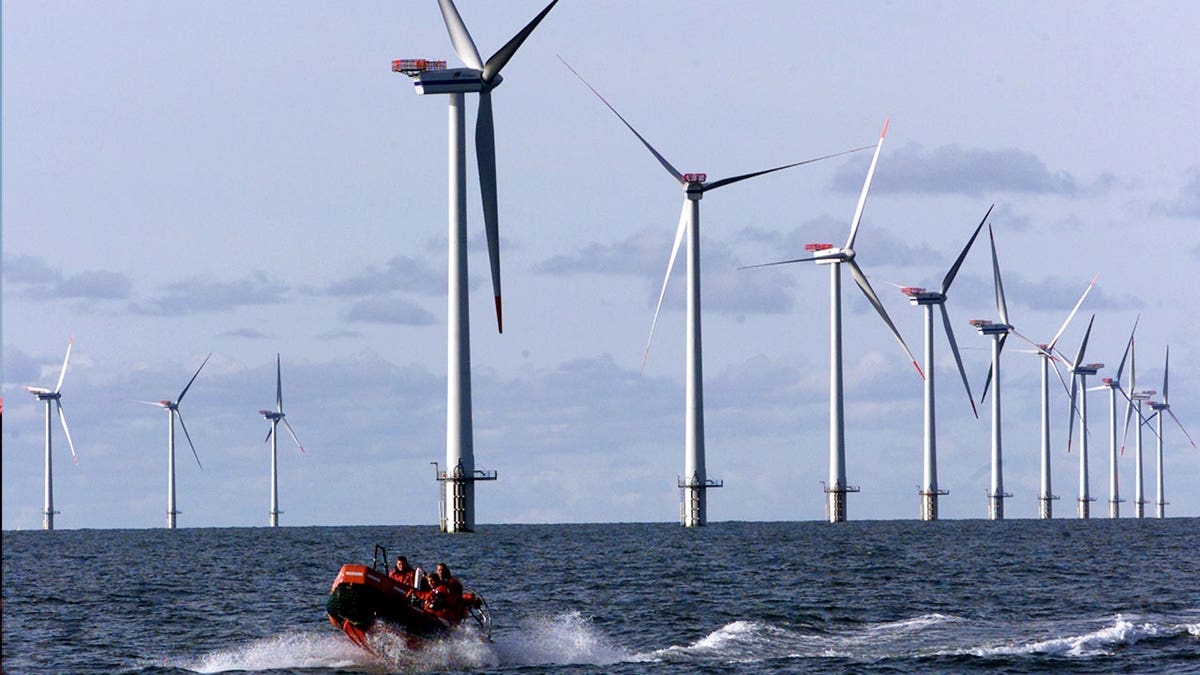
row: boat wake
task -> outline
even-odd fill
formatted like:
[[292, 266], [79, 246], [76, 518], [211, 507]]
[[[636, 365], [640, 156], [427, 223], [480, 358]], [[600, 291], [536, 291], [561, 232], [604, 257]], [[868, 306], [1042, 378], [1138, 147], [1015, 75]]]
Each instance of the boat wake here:
[[497, 634], [490, 643], [465, 631], [413, 651], [400, 636], [381, 632], [369, 636], [374, 655], [354, 646], [342, 635], [323, 630], [318, 633], [291, 632], [188, 659], [174, 659], [166, 665], [201, 673], [244, 672], [307, 669], [349, 670], [370, 673], [403, 673], [555, 666], [606, 666], [620, 663], [651, 662], [700, 665], [751, 664], [786, 667], [787, 661], [817, 659], [870, 663], [895, 659], [969, 664], [974, 661], [1103, 657], [1133, 644], [1157, 641], [1181, 641], [1183, 649], [1194, 649], [1193, 641], [1200, 639], [1200, 623], [1183, 623], [1120, 615], [1077, 624], [1002, 624], [941, 614], [928, 614], [899, 620], [823, 629], [797, 625], [744, 620], [731, 622], [690, 643], [637, 652], [620, 645], [578, 611], [551, 615], [528, 617], [510, 631]]

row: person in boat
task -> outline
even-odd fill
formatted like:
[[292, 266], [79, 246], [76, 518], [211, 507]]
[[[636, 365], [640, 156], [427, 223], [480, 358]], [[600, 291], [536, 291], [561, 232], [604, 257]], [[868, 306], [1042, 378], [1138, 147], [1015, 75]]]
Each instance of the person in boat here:
[[414, 587], [414, 577], [415, 569], [409, 565], [407, 558], [404, 556], [398, 556], [394, 567], [389, 573], [390, 577], [406, 587]]

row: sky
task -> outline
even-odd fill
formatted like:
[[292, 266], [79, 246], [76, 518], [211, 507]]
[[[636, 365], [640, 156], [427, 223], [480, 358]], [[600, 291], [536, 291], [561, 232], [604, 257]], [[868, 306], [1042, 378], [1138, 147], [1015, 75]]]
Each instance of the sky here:
[[[1137, 386], [1161, 389], [1165, 349], [1171, 345], [1171, 409], [1200, 440], [1200, 296], [1191, 284], [1200, 266], [1200, 88], [1194, 3], [881, 3], [562, 0], [508, 65], [494, 96], [506, 331], [495, 331], [473, 149], [467, 153], [475, 464], [500, 475], [476, 490], [479, 523], [677, 521], [684, 435], [683, 261], [676, 267], [644, 372], [640, 366], [683, 195], [637, 139], [558, 61], [566, 58], [679, 170], [721, 178], [871, 144], [891, 120], [856, 244], [858, 259], [914, 354], [922, 353], [922, 313], [887, 282], [935, 288], [989, 205], [1012, 325], [1035, 341], [1049, 341], [1092, 276], [1100, 278], [1059, 344], [1072, 355], [1093, 312], [1097, 316], [1085, 358], [1111, 377], [1137, 317]], [[79, 463], [53, 427], [57, 528], [155, 528], [166, 523], [166, 414], [135, 401], [175, 398], [209, 352], [213, 354], [181, 406], [203, 468], [179, 440], [177, 478], [180, 527], [266, 526], [269, 503], [268, 424], [256, 412], [273, 404], [275, 355], [281, 355], [284, 408], [305, 449], [280, 441], [282, 525], [436, 524], [434, 466], [445, 459], [447, 116], [445, 98], [415, 95], [392, 58], [439, 58], [458, 66], [436, 2], [5, 2], [2, 9], [3, 529], [40, 528], [43, 484], [43, 406], [20, 387], [55, 385], [69, 337], [75, 341], [62, 396]], [[828, 273], [803, 264], [742, 271], [738, 267], [804, 256], [805, 242], [844, 242], [870, 156], [865, 151], [748, 180], [704, 196], [701, 229], [707, 472], [726, 486], [709, 494], [709, 520], [822, 520], [828, 465]], [[918, 518], [922, 441], [922, 381], [848, 275], [843, 276], [847, 466], [850, 520]], [[942, 332], [936, 334], [941, 517], [985, 518], [990, 446], [989, 407], [974, 418]], [[1002, 366], [1006, 512], [1013, 519], [1037, 516], [1039, 362], [1011, 339]], [[967, 321], [996, 317], [986, 234], [968, 255], [947, 304], [976, 398], [989, 365], [989, 343]], [[460, 0], [459, 9], [485, 60], [541, 9], [540, 0]], [[1165, 432], [1168, 515], [1200, 517], [1200, 455], [1172, 423]], [[1067, 396], [1057, 385], [1052, 396], [1053, 477], [1059, 518], [1075, 514], [1079, 447], [1066, 451]], [[1107, 393], [1089, 395], [1093, 513], [1108, 513]], [[1133, 500], [1133, 440], [1119, 462], [1121, 497]], [[1146, 495], [1154, 498], [1153, 436], [1147, 435]]]

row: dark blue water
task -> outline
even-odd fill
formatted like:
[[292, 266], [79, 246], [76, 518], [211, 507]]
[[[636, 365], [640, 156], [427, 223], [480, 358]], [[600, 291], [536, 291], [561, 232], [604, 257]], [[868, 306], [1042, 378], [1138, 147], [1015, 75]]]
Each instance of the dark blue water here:
[[[7, 673], [354, 673], [431, 672], [451, 670], [534, 673], [1015, 672], [1075, 672], [1200, 673], [1200, 519], [1171, 520], [859, 522], [833, 526], [822, 523], [720, 523], [696, 531], [669, 524], [483, 526], [477, 535], [441, 535], [432, 527], [383, 527], [5, 532], [3, 536], [3, 671]], [[495, 621], [494, 643], [464, 637], [416, 654], [401, 644], [386, 644], [384, 657], [363, 653], [330, 625], [322, 610], [332, 579], [343, 562], [369, 563], [376, 541], [428, 568], [441, 560], [489, 600]]]

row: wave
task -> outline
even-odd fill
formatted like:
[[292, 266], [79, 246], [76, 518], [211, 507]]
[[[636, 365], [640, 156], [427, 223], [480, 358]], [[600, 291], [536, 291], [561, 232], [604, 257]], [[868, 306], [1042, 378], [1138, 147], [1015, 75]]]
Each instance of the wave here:
[[1129, 646], [1145, 640], [1169, 639], [1187, 635], [1200, 638], [1200, 624], [1157, 623], [1147, 622], [1136, 623], [1119, 615], [1112, 620], [1111, 625], [1074, 635], [1037, 640], [1030, 640], [1022, 643], [1010, 642], [1002, 645], [984, 646], [942, 653], [979, 656], [1000, 656], [1045, 655], [1083, 658], [1110, 655], [1120, 648]]

